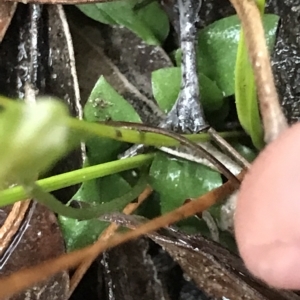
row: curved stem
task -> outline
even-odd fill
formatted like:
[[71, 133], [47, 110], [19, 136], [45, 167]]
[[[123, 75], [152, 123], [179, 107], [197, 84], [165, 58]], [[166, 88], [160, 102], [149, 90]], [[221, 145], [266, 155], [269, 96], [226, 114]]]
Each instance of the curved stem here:
[[76, 219], [83, 220], [98, 218], [102, 215], [111, 212], [115, 212], [117, 207], [123, 206], [124, 207], [140, 195], [146, 187], [147, 183], [147, 175], [142, 175], [137, 184], [133, 187], [131, 191], [124, 195], [120, 197], [99, 205], [94, 205], [90, 207], [80, 209], [71, 207], [63, 204], [58, 200], [51, 194], [45, 191], [37, 184], [23, 186], [29, 196], [47, 207], [54, 212], [60, 215], [67, 217]]

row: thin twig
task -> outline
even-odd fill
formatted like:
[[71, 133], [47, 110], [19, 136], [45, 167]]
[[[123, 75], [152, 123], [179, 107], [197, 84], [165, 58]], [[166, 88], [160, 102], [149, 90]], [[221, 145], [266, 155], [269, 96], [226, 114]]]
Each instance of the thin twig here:
[[208, 131], [211, 137], [215, 142], [221, 149], [235, 160], [235, 162], [239, 163], [242, 167], [244, 169], [249, 169], [250, 167], [250, 163], [241, 155], [224, 139], [218, 134], [216, 130], [211, 127], [210, 127]]

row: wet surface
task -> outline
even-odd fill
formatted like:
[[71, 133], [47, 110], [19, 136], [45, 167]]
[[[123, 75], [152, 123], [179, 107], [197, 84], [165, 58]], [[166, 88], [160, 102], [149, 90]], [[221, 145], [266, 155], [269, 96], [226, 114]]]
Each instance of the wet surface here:
[[268, 11], [272, 12], [280, 16], [281, 20], [274, 52], [272, 58], [273, 67], [278, 91], [284, 110], [289, 122], [292, 123], [300, 121], [300, 53], [300, 25], [299, 27], [300, 19], [300, 0], [270, 0]]
[[[63, 239], [54, 214], [43, 206], [35, 203], [32, 203], [26, 215], [20, 228], [7, 249], [3, 253], [0, 258], [0, 276], [7, 275], [12, 273], [20, 269], [35, 265], [45, 260], [59, 256], [65, 251]], [[33, 300], [37, 299], [42, 300], [64, 300], [68, 290], [69, 282], [69, 277], [66, 271], [56, 275], [45, 282], [39, 284], [24, 292], [9, 298], [9, 300], [19, 300], [28, 299]]]
[[[216, 299], [227, 299], [236, 300], [240, 299], [249, 300], [253, 299], [262, 300], [276, 299], [277, 300], [300, 300], [299, 296], [293, 292], [282, 290], [277, 290], [269, 287], [249, 274], [240, 258], [235, 254], [227, 249], [205, 237], [200, 234], [190, 235], [183, 232], [173, 227], [167, 227], [146, 235], [150, 238], [164, 249], [181, 267], [185, 274], [184, 278], [189, 278], [190, 282], [194, 282], [207, 295]], [[148, 220], [140, 216], [130, 216], [119, 213], [114, 213], [103, 215], [101, 219], [114, 222], [121, 226], [128, 227], [132, 229], [146, 223]]]
[[149, 241], [143, 238], [136, 241], [127, 243], [121, 247], [117, 247], [110, 251], [105, 253], [101, 261], [104, 271], [104, 277], [105, 289], [112, 299], [122, 299], [126, 300], [143, 299], [164, 300], [171, 299], [167, 288], [167, 284], [162, 282], [162, 278], [159, 277], [159, 271], [156, 267], [152, 258], [149, 254]]
[[[71, 300], [77, 300], [82, 299], [82, 295], [88, 292], [90, 296], [89, 300], [107, 299], [112, 300], [135, 300], [139, 299], [164, 300], [210, 300], [195, 285], [190, 279], [184, 279], [181, 268], [164, 250], [148, 238], [140, 238], [135, 241], [128, 242], [113, 249], [102, 256], [94, 263], [73, 295]], [[92, 283], [93, 290], [88, 282]], [[95, 278], [98, 280], [95, 286]]]

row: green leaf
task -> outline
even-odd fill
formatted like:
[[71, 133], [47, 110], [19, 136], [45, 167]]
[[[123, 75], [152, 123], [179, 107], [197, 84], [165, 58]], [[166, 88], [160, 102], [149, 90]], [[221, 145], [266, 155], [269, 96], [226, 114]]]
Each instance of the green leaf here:
[[91, 3], [89, 4], [85, 4], [77, 5], [77, 8], [90, 18], [101, 23], [113, 25], [117, 25], [118, 23], [105, 12], [105, 10], [98, 8], [96, 3]]
[[[109, 85], [105, 78], [101, 76], [91, 93], [91, 94], [84, 108], [84, 116], [85, 120], [92, 122], [111, 120], [120, 121], [141, 122], [140, 118], [132, 106]], [[98, 164], [116, 159], [118, 154], [120, 153], [125, 144], [121, 142], [106, 138], [95, 137], [88, 140], [86, 144], [89, 160], [91, 164]]]
[[87, 103], [85, 107], [84, 112], [85, 119], [89, 121], [93, 121], [118, 120], [137, 122], [140, 122], [140, 118], [132, 106], [121, 96], [115, 91], [111, 85], [107, 82], [103, 76], [101, 76], [95, 85], [91, 93]]
[[[224, 96], [229, 96], [234, 94], [235, 90], [235, 64], [240, 32], [240, 23], [236, 15], [234, 16], [228, 17], [215, 22], [199, 32], [198, 39], [198, 70], [214, 81], [224, 94]], [[269, 49], [273, 48], [279, 18], [278, 16], [265, 14], [263, 17], [263, 22], [266, 34], [266, 38]], [[179, 53], [177, 53], [177, 62], [179, 58]]]
[[161, 8], [158, 2], [153, 2], [139, 9], [134, 9], [138, 1], [134, 0], [127, 0], [125, 1], [120, 1], [104, 3], [88, 4], [78, 5], [77, 7], [84, 13], [91, 18], [102, 23], [114, 25], [118, 24], [119, 25], [124, 26], [133, 32], [147, 43], [153, 45], [160, 45], [166, 38], [169, 32], [169, 24], [168, 17]]
[[[245, 37], [243, 31], [241, 31], [240, 38], [237, 55], [235, 70], [235, 93], [236, 107], [239, 121], [244, 129], [250, 136], [254, 145], [257, 149], [261, 149], [264, 145], [263, 132], [260, 116], [259, 107], [255, 82], [253, 70], [249, 58], [247, 48], [245, 41]], [[260, 1], [260, 8], [262, 14], [264, 6], [264, 1]], [[271, 40], [273, 47], [274, 39]]]
[[236, 142], [232, 142], [234, 143], [231, 143], [231, 146], [241, 154], [248, 162], [252, 162], [257, 157], [258, 153], [254, 150], [242, 144]]
[[[166, 68], [157, 70], [152, 73], [152, 86], [153, 94], [160, 108], [166, 113], [170, 111], [176, 100], [178, 96], [180, 90], [181, 78], [181, 68], [177, 67], [173, 67], [171, 68]], [[199, 73], [199, 80], [200, 88], [201, 102], [204, 108], [205, 112], [211, 112], [217, 110], [221, 108], [223, 103], [223, 97], [222, 93], [215, 83], [207, 77], [201, 73]]]
[[17, 182], [21, 183], [33, 181], [39, 173], [44, 172], [64, 154], [68, 151], [68, 145], [69, 131], [67, 125], [68, 115], [67, 108], [60, 102], [47, 99], [41, 100], [34, 104], [28, 105], [21, 103], [16, 103], [2, 98], [1, 103], [10, 103], [1, 110], [0, 127], [0, 138], [1, 142], [0, 153], [0, 188], [5, 186], [5, 184], [11, 184]]
[[162, 213], [168, 212], [182, 205], [186, 199], [200, 196], [222, 184], [222, 180], [220, 174], [202, 165], [190, 162], [173, 159], [161, 153], [159, 153], [154, 159], [150, 169], [150, 183], [154, 190], [160, 194], [161, 204], [161, 209]]
[[[92, 122], [109, 120], [122, 121], [140, 122], [140, 118], [131, 105], [113, 89], [102, 75], [93, 89], [84, 109], [84, 117], [87, 121]], [[127, 181], [118, 174], [112, 175], [84, 182], [79, 190], [73, 198], [79, 201], [94, 204], [108, 203], [114, 199], [126, 194], [131, 188]], [[69, 251], [83, 247], [94, 242], [99, 236], [103, 230], [107, 227], [107, 223], [101, 222], [96, 220], [80, 221], [64, 217], [60, 217], [60, 222], [66, 242]], [[109, 161], [117, 157], [121, 150], [124, 143], [106, 138], [95, 137], [90, 139], [86, 142], [88, 161], [86, 164], [93, 165]], [[115, 211], [120, 211], [126, 206], [123, 202], [114, 207]]]
[[[120, 175], [116, 174], [94, 180], [84, 183], [72, 199], [91, 204], [107, 203], [111, 200], [121, 196], [130, 191], [131, 187]], [[68, 251], [70, 251], [84, 247], [96, 241], [103, 230], [110, 224], [96, 220], [80, 221], [73, 219], [60, 216], [59, 220]], [[115, 211], [121, 211], [125, 205], [121, 205], [123, 206], [115, 207]]]
[[66, 246], [67, 251], [70, 252], [75, 250], [80, 249], [95, 242], [98, 238], [102, 231], [108, 227], [107, 223], [96, 220], [80, 221], [79, 220], [62, 217], [59, 217], [59, 222], [62, 232]]

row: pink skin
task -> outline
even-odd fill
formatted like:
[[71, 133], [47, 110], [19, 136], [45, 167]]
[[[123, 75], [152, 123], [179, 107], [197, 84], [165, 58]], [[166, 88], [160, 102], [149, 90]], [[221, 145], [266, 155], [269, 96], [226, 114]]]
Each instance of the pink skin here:
[[257, 158], [243, 181], [238, 198], [235, 220], [235, 227], [236, 237], [240, 253], [247, 267], [251, 273], [273, 287], [289, 289], [300, 289], [300, 123], [288, 129], [275, 141], [266, 147]]

